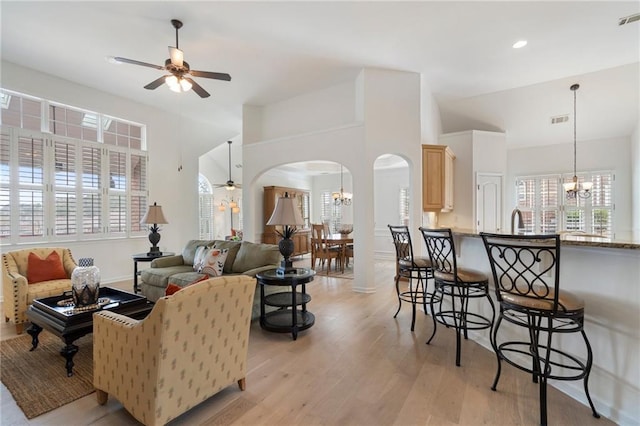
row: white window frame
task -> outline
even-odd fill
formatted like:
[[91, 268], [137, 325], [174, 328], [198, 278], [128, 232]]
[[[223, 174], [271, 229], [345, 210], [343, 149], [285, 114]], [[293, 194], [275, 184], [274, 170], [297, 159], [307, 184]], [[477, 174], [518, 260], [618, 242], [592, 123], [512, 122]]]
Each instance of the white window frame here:
[[400, 223], [406, 226], [409, 226], [410, 214], [410, 193], [408, 187], [403, 187], [399, 189], [399, 217]]
[[[141, 149], [132, 148], [128, 146], [117, 146], [67, 137], [50, 133], [48, 123], [48, 113], [51, 102], [0, 89], [3, 93], [7, 93], [13, 97], [41, 101], [42, 105], [41, 131], [30, 130], [6, 125], [0, 127], [0, 132], [8, 137], [8, 150], [3, 151], [2, 165], [9, 168], [9, 182], [2, 181], [2, 191], [9, 194], [8, 208], [10, 209], [9, 236], [0, 237], [0, 245], [9, 245], [23, 243], [66, 241], [77, 241], [107, 238], [122, 238], [146, 236], [147, 228], [133, 222], [132, 213], [142, 217], [148, 204], [148, 155], [146, 151], [146, 127], [139, 124], [82, 110], [72, 107], [67, 108], [89, 114], [95, 114], [98, 120], [111, 120], [140, 128], [141, 139], [135, 136], [135, 142]], [[109, 228], [109, 196], [114, 194], [114, 190], [109, 187], [109, 154], [116, 152], [125, 155], [125, 187], [117, 191], [118, 195], [124, 196], [126, 220], [121, 231], [115, 232]], [[43, 184], [19, 183], [18, 142], [21, 137], [43, 140]], [[39, 189], [43, 190], [43, 230], [42, 235], [20, 237], [20, 208], [19, 195], [21, 190]], [[56, 235], [56, 192], [68, 192], [75, 199], [74, 232]], [[99, 188], [84, 189], [83, 184], [82, 151], [87, 147], [100, 150], [100, 181]], [[56, 163], [55, 150], [56, 144], [67, 144], [73, 147], [74, 155], [68, 159], [75, 164], [70, 172], [75, 181], [65, 185], [56, 184]], [[99, 194], [101, 202], [100, 221], [100, 233], [84, 233], [83, 212], [84, 193]], [[138, 177], [138, 187], [134, 190], [132, 186], [132, 156], [140, 157], [144, 164], [143, 176]], [[132, 212], [132, 200], [134, 196], [140, 204], [140, 209], [144, 211]]]
[[199, 200], [199, 238], [205, 240], [214, 240], [214, 206], [213, 189], [209, 180], [203, 175], [199, 173], [199, 182], [198, 186]]
[[[567, 199], [562, 184], [572, 181], [573, 174], [556, 174], [521, 176], [516, 178], [515, 189], [516, 206], [523, 212], [524, 229], [526, 232], [541, 233], [554, 233], [564, 231], [577, 231], [609, 238], [615, 238], [615, 173], [609, 169], [599, 171], [584, 172], [576, 174], [580, 182], [589, 181], [594, 182], [600, 179], [611, 180], [607, 188], [602, 188], [603, 196], [599, 197], [593, 192], [599, 190], [595, 184], [590, 198]], [[597, 211], [607, 210], [610, 220], [607, 231], [603, 232], [594, 221]], [[551, 217], [555, 214], [556, 227], [545, 227], [542, 219], [546, 211]], [[582, 219], [576, 227], [568, 217], [574, 212], [578, 212]], [[605, 200], [604, 204], [594, 206], [592, 201], [597, 198]], [[533, 185], [529, 195], [534, 196], [532, 201], [524, 189], [528, 185]], [[547, 190], [544, 189], [545, 183], [549, 186]], [[557, 197], [552, 192], [556, 191]]]
[[330, 233], [338, 233], [342, 222], [342, 206], [336, 204], [332, 196], [332, 191], [321, 191], [321, 219], [323, 223], [327, 223], [329, 226]]

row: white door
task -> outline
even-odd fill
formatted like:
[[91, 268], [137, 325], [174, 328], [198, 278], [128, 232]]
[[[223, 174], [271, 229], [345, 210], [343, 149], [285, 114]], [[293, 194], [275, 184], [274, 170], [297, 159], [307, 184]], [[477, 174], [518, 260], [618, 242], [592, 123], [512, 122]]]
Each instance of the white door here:
[[493, 232], [500, 233], [502, 226], [502, 187], [503, 175], [499, 174], [483, 173], [478, 173], [476, 177], [477, 186], [476, 201], [476, 232]]

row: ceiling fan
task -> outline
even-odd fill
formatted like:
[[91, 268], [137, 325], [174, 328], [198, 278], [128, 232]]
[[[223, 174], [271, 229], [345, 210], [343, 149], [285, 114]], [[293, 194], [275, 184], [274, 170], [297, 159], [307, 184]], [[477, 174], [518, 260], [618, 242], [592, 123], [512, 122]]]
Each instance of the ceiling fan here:
[[239, 189], [243, 187], [241, 184], [234, 183], [234, 182], [231, 178], [231, 147], [232, 141], [227, 141], [228, 145], [229, 153], [228, 151], [229, 178], [226, 183], [222, 184], [217, 184], [213, 185], [217, 188], [219, 188], [223, 187], [229, 191], [233, 190], [237, 188]]
[[231, 81], [231, 75], [224, 73], [191, 70], [189, 64], [183, 60], [183, 51], [179, 49], [178, 36], [178, 30], [183, 26], [182, 22], [176, 19], [172, 19], [171, 22], [176, 32], [176, 47], [168, 46], [170, 58], [165, 60], [164, 66], [156, 65], [126, 58], [118, 57], [112, 58], [116, 62], [137, 65], [168, 71], [170, 74], [161, 77], [144, 86], [145, 89], [151, 90], [155, 89], [166, 82], [170, 89], [176, 92], [186, 92], [192, 88], [201, 98], [205, 98], [211, 95], [189, 76], [214, 79], [226, 81]]

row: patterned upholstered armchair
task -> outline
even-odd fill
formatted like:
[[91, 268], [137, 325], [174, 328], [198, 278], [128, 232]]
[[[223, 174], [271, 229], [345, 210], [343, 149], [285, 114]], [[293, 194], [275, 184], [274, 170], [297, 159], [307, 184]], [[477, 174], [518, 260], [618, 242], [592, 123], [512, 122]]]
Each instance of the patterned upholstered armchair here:
[[[2, 254], [3, 294], [3, 309], [6, 321], [12, 321], [16, 326], [16, 333], [21, 334], [23, 330], [27, 309], [34, 299], [58, 295], [71, 289], [71, 274], [77, 265], [73, 258], [70, 250], [66, 248], [56, 248], [38, 247], [7, 252]], [[39, 271], [29, 270], [30, 260], [30, 254], [37, 255], [37, 264]], [[51, 256], [55, 251], [54, 260]], [[36, 265], [32, 261], [30, 266]]]
[[94, 381], [98, 403], [105, 404], [110, 393], [139, 421], [149, 426], [165, 424], [235, 382], [244, 390], [247, 365], [248, 341], [252, 306], [256, 283], [255, 278], [241, 275], [212, 278], [186, 287], [171, 296], [159, 298], [150, 314], [141, 321], [110, 312], [94, 313]]

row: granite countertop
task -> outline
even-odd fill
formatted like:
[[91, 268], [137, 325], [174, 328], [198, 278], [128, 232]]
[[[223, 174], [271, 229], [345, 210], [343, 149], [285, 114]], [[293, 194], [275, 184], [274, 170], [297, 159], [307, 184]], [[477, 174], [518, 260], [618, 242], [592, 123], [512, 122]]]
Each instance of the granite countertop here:
[[[565, 233], [567, 234], [561, 234], [561, 245], [566, 246], [598, 247], [603, 248], [608, 248], [629, 249], [640, 250], [640, 242], [636, 241], [615, 240], [613, 239], [595, 236], [583, 236]], [[453, 234], [458, 236], [479, 237], [479, 232], [470, 229], [452, 228]]]

